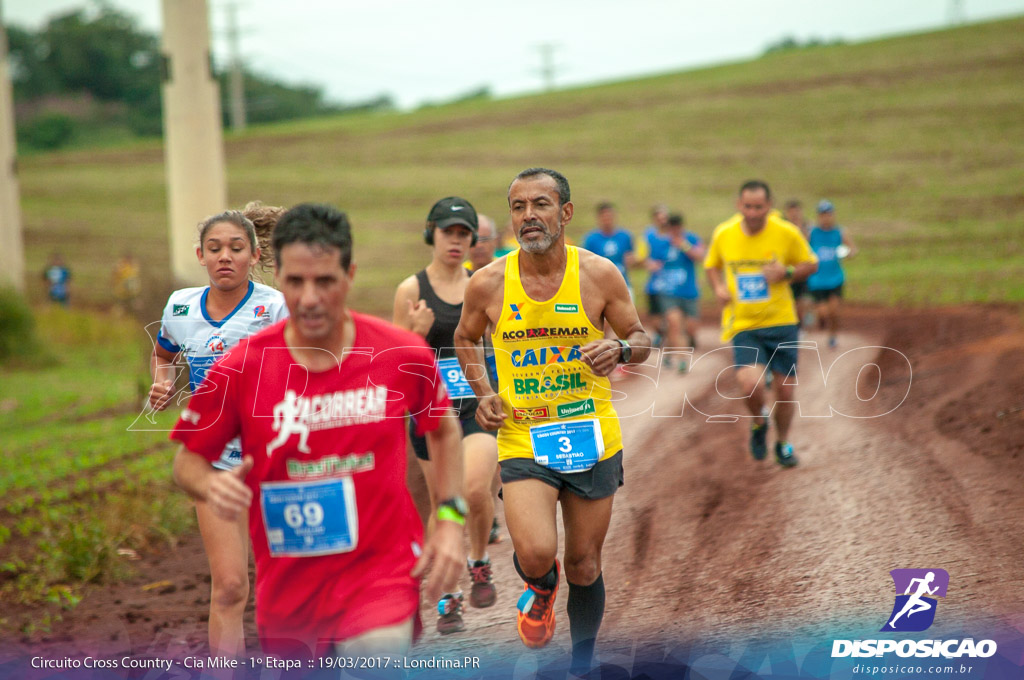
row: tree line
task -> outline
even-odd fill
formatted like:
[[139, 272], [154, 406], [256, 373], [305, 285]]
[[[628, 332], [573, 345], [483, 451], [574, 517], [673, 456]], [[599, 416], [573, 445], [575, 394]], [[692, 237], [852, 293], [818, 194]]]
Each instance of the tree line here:
[[[141, 30], [133, 17], [99, 1], [95, 11], [77, 10], [51, 18], [38, 32], [13, 25], [7, 27], [11, 72], [14, 92], [19, 146], [34, 149], [55, 149], [74, 144], [90, 144], [135, 137], [156, 136], [162, 133], [161, 82], [163, 62], [158, 35]], [[250, 123], [262, 123], [357, 111], [394, 109], [394, 101], [386, 94], [366, 102], [347, 105], [326, 101], [320, 87], [308, 85], [291, 85], [245, 69], [244, 77], [247, 118]], [[214, 69], [221, 85], [222, 109], [227, 124], [227, 70]]]

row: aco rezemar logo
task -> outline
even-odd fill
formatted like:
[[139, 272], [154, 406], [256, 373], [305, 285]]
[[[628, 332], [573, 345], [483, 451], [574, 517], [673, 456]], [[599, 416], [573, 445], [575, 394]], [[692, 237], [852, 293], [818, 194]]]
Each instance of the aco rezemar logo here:
[[894, 582], [897, 593], [892, 611], [882, 631], [918, 632], [928, 629], [934, 621], [938, 600], [945, 597], [949, 582], [949, 573], [942, 569], [895, 569], [890, 572]]

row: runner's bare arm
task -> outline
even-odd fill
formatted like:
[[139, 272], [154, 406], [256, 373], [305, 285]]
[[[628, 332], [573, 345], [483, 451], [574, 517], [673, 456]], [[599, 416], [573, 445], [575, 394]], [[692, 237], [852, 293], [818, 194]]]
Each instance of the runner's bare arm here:
[[794, 266], [790, 281], [795, 282], [800, 282], [805, 281], [818, 270], [818, 262], [816, 261], [803, 262]]
[[167, 406], [174, 392], [175, 369], [174, 365], [177, 355], [163, 348], [159, 344], [155, 344], [150, 363], [151, 373], [153, 380], [148, 396], [150, 407], [157, 411], [164, 410]]
[[844, 229], [842, 233], [842, 244], [849, 248], [849, 252], [847, 256], [846, 255], [847, 259], [854, 257], [858, 253], [858, 249], [852, 240], [849, 236], [845, 229]]
[[[430, 573], [425, 590], [428, 600], [436, 601], [440, 596], [444, 584], [455, 581], [464, 568], [466, 554], [463, 545], [463, 525], [451, 520], [438, 520], [433, 532], [427, 540], [422, 554], [411, 573], [416, 578]], [[449, 411], [440, 421], [440, 426], [425, 435], [429, 456], [434, 468], [434, 491], [438, 499], [443, 500], [462, 496], [463, 488], [462, 431], [454, 412]]]
[[487, 308], [502, 304], [504, 270], [488, 266], [476, 273], [470, 280], [466, 290], [460, 322], [454, 333], [454, 344], [460, 365], [479, 402], [475, 419], [484, 429], [497, 430], [505, 418], [500, 396], [493, 391], [488, 380], [483, 351], [478, 343], [492, 320]]
[[724, 280], [722, 269], [716, 268], [706, 268], [706, 275], [711, 286], [719, 302], [723, 304], [729, 304], [731, 301], [731, 294]]
[[707, 253], [707, 248], [703, 243], [699, 242], [695, 245], [691, 245], [691, 247], [684, 251], [686, 256], [696, 263], [702, 263]]
[[415, 276], [410, 276], [400, 284], [396, 290], [393, 312], [393, 324], [399, 327], [416, 333], [425, 337], [432, 327], [434, 320], [434, 314], [420, 298], [419, 284]]
[[[627, 341], [632, 349], [629, 363], [637, 364], [646, 361], [650, 351], [651, 341], [641, 323], [621, 273], [608, 259], [590, 255], [581, 255], [580, 272], [581, 290], [585, 308], [589, 311], [595, 309], [595, 302], [601, 306], [601, 321], [594, 325], [600, 328], [605, 320], [618, 337]], [[581, 348], [584, 363], [590, 365], [596, 375], [603, 376], [609, 375], [620, 361], [621, 345], [617, 340], [606, 339], [591, 342]]]
[[241, 465], [229, 471], [218, 472], [206, 458], [181, 446], [174, 459], [173, 472], [175, 482], [188, 494], [198, 500], [207, 502], [216, 513], [226, 520], [233, 521], [247, 511], [252, 500], [252, 492], [243, 480], [253, 466], [253, 457], [245, 456]]

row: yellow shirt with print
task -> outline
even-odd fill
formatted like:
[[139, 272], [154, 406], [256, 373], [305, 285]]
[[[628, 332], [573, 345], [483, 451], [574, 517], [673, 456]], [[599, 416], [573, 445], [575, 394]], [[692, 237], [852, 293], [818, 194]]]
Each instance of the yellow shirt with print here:
[[623, 449], [621, 429], [613, 404], [613, 394], [608, 378], [595, 375], [590, 367], [582, 361], [581, 348], [590, 342], [604, 338], [604, 330], [593, 325], [585, 312], [582, 299], [578, 247], [566, 246], [566, 270], [560, 288], [550, 299], [542, 301], [533, 300], [524, 290], [519, 269], [519, 250], [513, 251], [506, 260], [502, 312], [491, 335], [504, 412], [508, 415], [497, 434], [499, 459], [536, 458], [531, 436], [532, 428], [565, 421], [594, 420], [598, 422], [602, 443], [599, 460], [606, 460]]
[[817, 261], [806, 240], [797, 227], [773, 212], [766, 219], [765, 227], [756, 235], [750, 236], [743, 229], [742, 215], [735, 215], [715, 228], [704, 264], [706, 269], [718, 268], [723, 270], [732, 301], [724, 307], [722, 318], [722, 341], [728, 341], [739, 332], [754, 329], [796, 324], [797, 318], [789, 280], [768, 284], [761, 270], [768, 263], [779, 262], [785, 267]]

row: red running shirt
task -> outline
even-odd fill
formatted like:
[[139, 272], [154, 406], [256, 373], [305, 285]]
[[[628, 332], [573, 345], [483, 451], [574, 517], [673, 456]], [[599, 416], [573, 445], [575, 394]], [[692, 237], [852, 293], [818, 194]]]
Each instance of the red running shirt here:
[[418, 612], [419, 583], [409, 575], [422, 545], [422, 526], [406, 485], [406, 413], [415, 414], [418, 435], [436, 429], [450, 402], [437, 369], [434, 354], [421, 337], [369, 316], [352, 313], [356, 337], [337, 367], [323, 372], [311, 372], [294, 359], [284, 340], [285, 320], [243, 341], [210, 370], [169, 436], [212, 462], [218, 460], [227, 441], [240, 434], [243, 454], [253, 456], [255, 465], [245, 480], [254, 494], [248, 521], [256, 562], [256, 619], [264, 651], [289, 656], [308, 656], [310, 650], [321, 652], [325, 642], [347, 639], [371, 629], [399, 623]]

